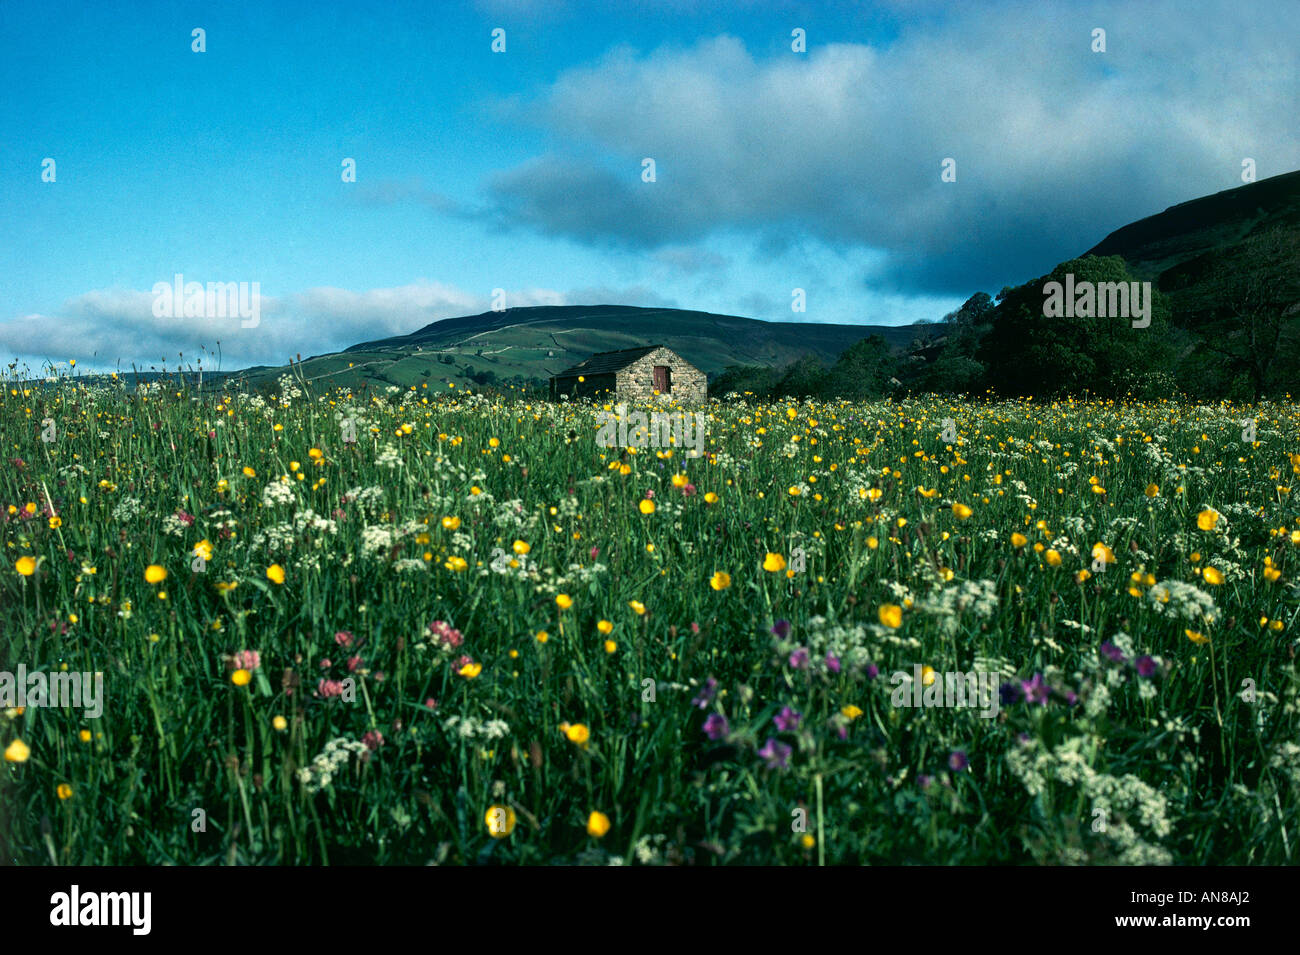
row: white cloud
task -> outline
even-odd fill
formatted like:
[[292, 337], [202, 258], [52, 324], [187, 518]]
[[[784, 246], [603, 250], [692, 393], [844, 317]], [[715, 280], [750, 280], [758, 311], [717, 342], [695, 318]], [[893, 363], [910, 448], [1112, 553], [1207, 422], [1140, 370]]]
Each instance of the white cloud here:
[[[487, 312], [492, 300], [439, 282], [423, 280], [406, 286], [360, 291], [321, 286], [280, 298], [261, 296], [259, 325], [246, 329], [239, 318], [160, 318], [154, 315], [152, 291], [112, 289], [93, 290], [69, 300], [54, 315], [32, 314], [0, 322], [0, 357], [18, 356], [29, 362], [78, 360], [79, 367], [90, 370], [137, 365], [143, 368], [194, 364], [207, 349], [203, 367], [212, 368], [219, 347], [222, 369], [235, 369], [256, 364], [282, 364], [294, 357], [334, 352], [362, 342], [408, 334], [442, 319]], [[622, 288], [595, 286], [566, 291], [536, 287], [505, 290], [505, 305], [510, 308], [595, 303], [650, 305], [671, 304], [644, 285]]]

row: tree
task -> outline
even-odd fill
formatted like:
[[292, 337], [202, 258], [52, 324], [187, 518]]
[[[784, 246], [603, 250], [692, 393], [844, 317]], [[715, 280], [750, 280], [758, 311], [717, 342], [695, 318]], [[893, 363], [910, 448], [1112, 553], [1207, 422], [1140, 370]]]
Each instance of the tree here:
[[919, 353], [924, 363], [900, 375], [910, 387], [929, 392], [957, 394], [980, 392], [984, 387], [985, 367], [976, 357], [982, 340], [988, 334], [997, 306], [986, 292], [976, 292], [958, 309], [944, 316], [942, 326], [946, 332], [937, 348], [930, 346]]
[[944, 316], [944, 323], [964, 328], [987, 324], [991, 318], [991, 314], [996, 307], [991, 297], [986, 292], [977, 292], [968, 299], [959, 309]]
[[1073, 276], [1072, 285], [1080, 290], [1085, 282], [1102, 289], [1136, 281], [1121, 258], [1088, 256], [1059, 264], [1049, 275], [1000, 293], [989, 332], [982, 338], [975, 357], [988, 371], [988, 384], [1000, 394], [1011, 396], [1095, 395], [1120, 398], [1136, 389], [1150, 392], [1159, 373], [1160, 390], [1166, 387], [1173, 357], [1168, 300], [1151, 286], [1150, 325], [1142, 328], [1132, 328], [1134, 309], [1130, 303], [1129, 317], [1117, 316], [1048, 317], [1044, 314], [1050, 282], [1066, 285], [1068, 276]]
[[1267, 392], [1289, 390], [1297, 380], [1294, 360], [1300, 338], [1300, 234], [1276, 227], [1249, 237], [1218, 260], [1211, 272], [1203, 291], [1213, 302], [1210, 319], [1202, 328], [1205, 348], [1227, 360], [1229, 370], [1247, 377], [1256, 402]]
[[754, 397], [769, 397], [779, 379], [778, 372], [766, 366], [749, 366], [733, 365], [727, 367], [709, 385], [709, 394], [716, 396], [724, 396], [733, 392], [743, 395], [750, 391]]
[[805, 355], [789, 365], [774, 390], [777, 395], [791, 397], [817, 397], [822, 394], [827, 375], [826, 370], [819, 359], [811, 355]]
[[921, 390], [946, 394], [970, 394], [980, 391], [986, 372], [984, 366], [972, 357], [945, 349], [934, 362], [925, 368], [919, 380]]
[[879, 397], [887, 392], [890, 378], [894, 376], [895, 364], [888, 343], [878, 333], [853, 344], [841, 354], [835, 365], [825, 375], [821, 383], [823, 392], [829, 396], [858, 399]]

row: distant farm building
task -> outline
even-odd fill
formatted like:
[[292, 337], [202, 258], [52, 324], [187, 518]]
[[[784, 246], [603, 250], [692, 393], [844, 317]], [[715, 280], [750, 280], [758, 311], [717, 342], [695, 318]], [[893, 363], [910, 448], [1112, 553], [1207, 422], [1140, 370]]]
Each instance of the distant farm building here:
[[561, 396], [639, 400], [652, 398], [657, 392], [683, 403], [702, 403], [706, 400], [707, 382], [705, 374], [662, 344], [598, 353], [551, 378], [551, 398]]

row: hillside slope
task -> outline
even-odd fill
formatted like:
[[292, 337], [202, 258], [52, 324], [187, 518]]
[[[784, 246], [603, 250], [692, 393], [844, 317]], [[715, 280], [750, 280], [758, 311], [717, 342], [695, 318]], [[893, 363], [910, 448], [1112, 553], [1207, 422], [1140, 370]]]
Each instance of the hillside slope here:
[[1259, 281], [1283, 283], [1300, 268], [1299, 260], [1249, 258], [1248, 249], [1254, 241], [1270, 232], [1293, 244], [1300, 233], [1300, 170], [1185, 202], [1115, 230], [1085, 254], [1122, 256], [1134, 274], [1151, 281], [1171, 298], [1176, 323], [1196, 328], [1223, 305], [1225, 274], [1260, 268], [1270, 273], [1258, 277]]
[[[490, 373], [493, 381], [525, 380], [538, 383], [597, 352], [662, 342], [708, 374], [716, 374], [733, 363], [781, 367], [810, 352], [831, 365], [848, 346], [875, 333], [896, 347], [906, 347], [923, 330], [918, 327], [765, 322], [754, 319], [689, 310], [612, 305], [527, 307], [440, 320], [406, 335], [354, 345], [340, 353], [317, 356], [302, 361], [302, 373], [310, 379], [328, 378], [339, 384], [408, 387], [423, 382], [447, 380], [461, 382]], [[283, 369], [260, 369], [245, 376], [251, 385], [283, 373]]]

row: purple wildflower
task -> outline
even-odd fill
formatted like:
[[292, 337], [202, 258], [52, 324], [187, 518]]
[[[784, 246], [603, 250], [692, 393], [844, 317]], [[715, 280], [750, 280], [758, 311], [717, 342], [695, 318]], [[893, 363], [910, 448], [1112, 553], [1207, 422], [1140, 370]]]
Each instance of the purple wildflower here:
[[1156, 671], [1157, 667], [1154, 659], [1149, 655], [1145, 655], [1135, 660], [1135, 668], [1140, 676], [1148, 678], [1152, 676]]
[[1126, 658], [1124, 654], [1119, 648], [1109, 641], [1105, 641], [1099, 648], [1102, 655], [1115, 662], [1123, 663]]
[[922, 774], [917, 777], [918, 786], [923, 790], [928, 790], [933, 782], [932, 776], [926, 774]]
[[710, 740], [716, 741], [725, 738], [730, 733], [728, 721], [724, 715], [715, 713], [710, 715], [705, 721], [703, 725], [703, 730]]
[[691, 702], [691, 704], [701, 709], [706, 709], [713, 700], [716, 695], [718, 682], [714, 677], [710, 676], [698, 695]]
[[1027, 702], [1034, 704], [1046, 705], [1051, 693], [1051, 689], [1046, 683], [1041, 673], [1035, 673], [1030, 681], [1022, 681], [1022, 686]]
[[969, 761], [967, 755], [964, 751], [958, 750], [951, 753], [948, 759], [948, 765], [951, 770], [955, 772], [965, 771], [969, 765]]
[[839, 660], [833, 653], [827, 653], [825, 660], [825, 664], [829, 672], [836, 674], [840, 673], [841, 669], [841, 665]]
[[809, 651], [804, 647], [800, 647], [791, 653], [788, 660], [790, 668], [797, 669], [803, 669], [807, 668], [810, 658]]
[[798, 728], [802, 718], [801, 714], [795, 711], [787, 705], [774, 717], [774, 722], [780, 732], [791, 732]]
[[758, 755], [764, 759], [769, 769], [785, 769], [789, 758], [792, 753], [791, 747], [769, 736], [763, 748], [758, 751]]
[[869, 680], [873, 680], [879, 675], [879, 668], [874, 664], [870, 663], [866, 666], [865, 671], [866, 675]]
[[783, 640], [789, 635], [791, 629], [791, 625], [788, 620], [780, 619], [775, 622], [770, 631], [779, 638]]
[[1000, 702], [1004, 705], [1010, 705], [1018, 703], [1022, 701], [1024, 697], [1024, 690], [1021, 684], [1017, 682], [1003, 682], [999, 689]]

